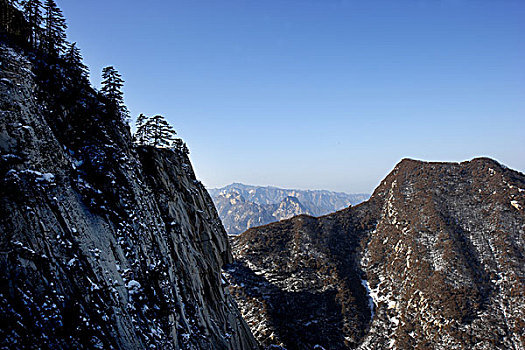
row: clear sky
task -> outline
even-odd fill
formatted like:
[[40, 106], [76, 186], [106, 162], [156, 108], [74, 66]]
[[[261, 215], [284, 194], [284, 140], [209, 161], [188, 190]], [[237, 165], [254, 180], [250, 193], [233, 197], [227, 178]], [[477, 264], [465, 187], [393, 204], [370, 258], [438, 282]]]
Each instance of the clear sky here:
[[101, 68], [113, 64], [124, 76], [126, 102], [134, 117], [140, 113], [165, 115], [188, 144], [198, 177], [210, 188], [234, 182], [295, 188], [324, 189], [349, 192], [370, 192], [401, 158], [407, 157], [427, 160], [460, 161], [479, 156], [492, 157], [512, 168], [525, 172], [525, 0], [355, 0], [148, 0], [75, 1], [58, 0], [69, 24], [69, 40], [77, 41], [92, 72], [92, 81], [98, 87]]

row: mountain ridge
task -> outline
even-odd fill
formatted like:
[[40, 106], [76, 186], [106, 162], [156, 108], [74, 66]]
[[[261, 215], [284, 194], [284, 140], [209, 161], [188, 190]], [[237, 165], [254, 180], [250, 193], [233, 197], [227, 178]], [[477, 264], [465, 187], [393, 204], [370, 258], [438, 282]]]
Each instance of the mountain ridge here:
[[302, 214], [308, 214], [314, 216], [320, 216], [360, 202], [368, 198], [368, 194], [351, 194], [322, 190], [306, 190], [286, 189], [270, 186], [257, 186], [234, 183], [222, 188], [216, 189], [209, 189], [220, 216], [229, 234], [238, 234], [250, 228], [285, 219]]
[[369, 195], [366, 193], [349, 193], [340, 191], [336, 191], [323, 189], [307, 189], [291, 188], [287, 188], [271, 185], [260, 185], [246, 184], [239, 182], [233, 182], [229, 184], [221, 187], [213, 187], [207, 188], [211, 195], [214, 195], [223, 190], [234, 188], [243, 188], [247, 190], [250, 189], [256, 189], [260, 188], [265, 189], [272, 189], [290, 191], [295, 191], [327, 193], [333, 194], [350, 195], [354, 194], [357, 195]]
[[[400, 161], [378, 186], [368, 201], [321, 217], [300, 216], [248, 230], [239, 236], [231, 237], [236, 260], [228, 270], [232, 292], [258, 340], [265, 345], [281, 345], [289, 349], [365, 349], [410, 348], [433, 349], [465, 347], [476, 349], [521, 349], [524, 344], [522, 315], [525, 310], [525, 295], [523, 288], [525, 257], [525, 175], [501, 165], [492, 159], [484, 157], [460, 163], [426, 162], [407, 159]], [[247, 312], [255, 306], [264, 311], [257, 314]]]
[[285, 347], [289, 350], [483, 349], [525, 349], [525, 175], [486, 157], [459, 163], [401, 160], [381, 182], [367, 201], [318, 217], [320, 205], [333, 205], [337, 198], [312, 195], [270, 187], [224, 193], [226, 202], [259, 212], [260, 216], [244, 217], [249, 225], [263, 221], [264, 215], [284, 220], [249, 229], [237, 237], [228, 237], [210, 195], [196, 177], [186, 151], [179, 148], [160, 148], [134, 144], [129, 127], [111, 101], [93, 88], [53, 50], [44, 53], [27, 43], [29, 28], [22, 15], [5, 0], [0, 0], [0, 265], [0, 347], [58, 349], [179, 349], [242, 350]]

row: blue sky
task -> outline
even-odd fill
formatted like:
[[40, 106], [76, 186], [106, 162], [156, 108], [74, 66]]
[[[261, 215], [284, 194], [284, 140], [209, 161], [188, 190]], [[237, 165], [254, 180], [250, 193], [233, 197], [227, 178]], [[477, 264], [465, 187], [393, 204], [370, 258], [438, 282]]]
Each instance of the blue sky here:
[[92, 81], [98, 87], [102, 66], [115, 65], [126, 81], [124, 98], [134, 117], [140, 113], [165, 115], [187, 143], [196, 172], [205, 185], [213, 187], [235, 182], [296, 188], [325, 189], [349, 192], [370, 192], [401, 158], [407, 157], [427, 160], [460, 161], [479, 156], [492, 157], [512, 168], [525, 172], [525, 2], [520, 0], [398, 0], [394, 1], [278, 0], [209, 0], [161, 1], [111, 0], [70, 1], [58, 0], [69, 23], [69, 40], [77, 41], [92, 72]]

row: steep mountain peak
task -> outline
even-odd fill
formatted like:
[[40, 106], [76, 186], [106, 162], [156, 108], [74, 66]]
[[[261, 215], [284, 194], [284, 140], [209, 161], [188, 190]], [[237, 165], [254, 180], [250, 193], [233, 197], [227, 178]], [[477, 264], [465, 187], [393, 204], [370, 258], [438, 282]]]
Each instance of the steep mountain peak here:
[[[493, 182], [495, 173], [501, 174], [506, 173], [507, 167], [490, 158], [484, 157], [479, 157], [471, 160], [460, 162], [435, 162], [418, 160], [407, 158], [402, 159], [385, 178], [376, 189], [373, 194], [372, 198], [380, 196], [395, 183], [415, 184], [416, 183], [429, 186], [430, 191], [434, 183], [443, 181], [439, 181], [439, 177], [459, 180], [471, 179], [478, 184], [486, 180], [490, 180]], [[512, 176], [511, 173], [507, 173], [508, 176]]]
[[300, 214], [311, 214], [307, 208], [299, 201], [299, 199], [293, 196], [286, 196], [278, 205], [274, 212], [273, 212], [272, 216], [279, 220], [287, 219]]
[[[235, 262], [229, 269], [233, 293], [244, 311], [261, 302], [266, 310], [255, 317], [245, 313], [249, 324], [265, 325], [254, 329], [254, 333], [263, 344], [282, 344], [289, 349], [313, 349], [317, 344], [327, 349], [440, 348], [521, 349], [525, 346], [522, 318], [525, 308], [522, 279], [525, 272], [525, 175], [507, 168], [488, 158], [476, 158], [462, 163], [431, 162], [403, 159], [384, 179], [367, 202], [323, 217], [297, 217], [252, 229], [233, 239]], [[289, 309], [302, 310], [289, 317]]]

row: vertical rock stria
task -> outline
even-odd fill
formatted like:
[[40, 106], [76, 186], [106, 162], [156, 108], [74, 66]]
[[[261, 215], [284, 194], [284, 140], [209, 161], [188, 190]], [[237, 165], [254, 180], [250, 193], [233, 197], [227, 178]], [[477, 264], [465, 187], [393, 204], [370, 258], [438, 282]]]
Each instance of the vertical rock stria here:
[[[232, 260], [227, 236], [206, 190], [196, 179], [187, 155], [173, 150], [133, 146], [128, 128], [122, 122], [112, 120], [98, 94], [89, 87], [78, 87], [58, 63], [46, 64], [43, 59], [0, 42], [0, 348], [21, 348], [178, 349], [254, 349], [258, 346], [227, 291], [221, 275], [221, 267]], [[55, 91], [43, 89], [44, 73], [53, 70], [56, 75], [51, 82], [63, 87]]]

